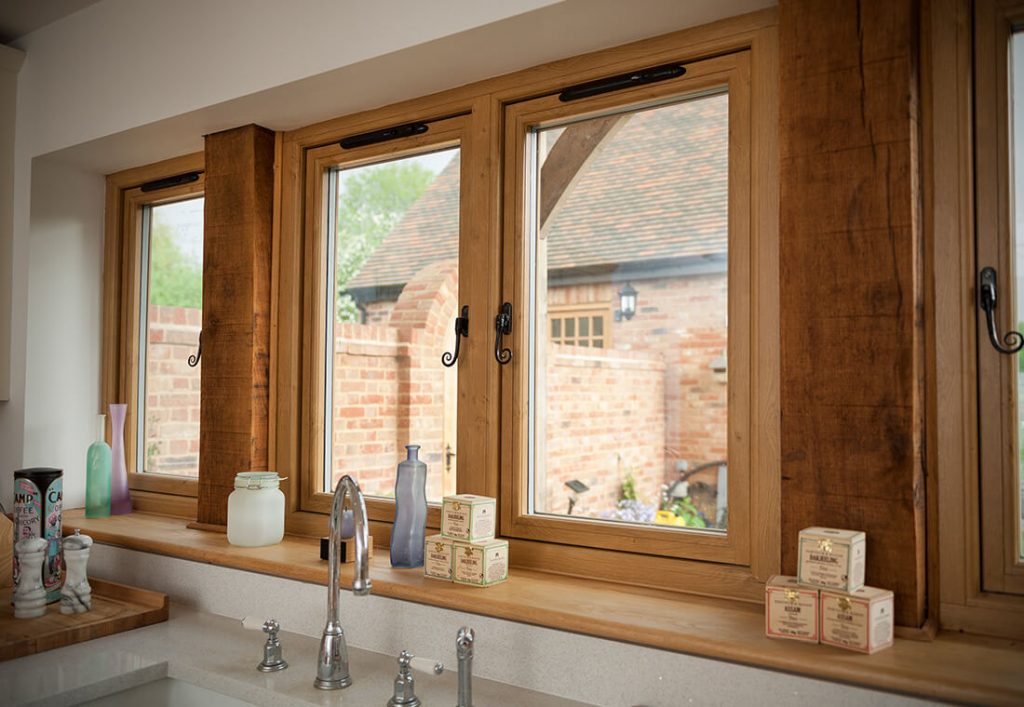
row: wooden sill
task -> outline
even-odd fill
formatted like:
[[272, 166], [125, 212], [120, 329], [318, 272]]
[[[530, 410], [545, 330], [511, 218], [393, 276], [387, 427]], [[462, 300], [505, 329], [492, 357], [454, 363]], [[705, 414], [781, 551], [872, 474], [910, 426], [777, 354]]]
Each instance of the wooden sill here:
[[[374, 594], [622, 641], [858, 685], [957, 702], [989, 704], [1024, 704], [1024, 683], [1019, 674], [1024, 661], [1024, 646], [1019, 642], [940, 631], [933, 642], [898, 640], [893, 647], [870, 657], [829, 647], [765, 639], [763, 608], [753, 604], [685, 595], [517, 569], [507, 582], [487, 588], [467, 587], [425, 578], [419, 570], [392, 570], [386, 553], [380, 552], [370, 563]], [[224, 534], [187, 528], [184, 519], [140, 513], [101, 519], [86, 519], [82, 510], [66, 511], [63, 524], [66, 531], [78, 528], [102, 543], [319, 584], [327, 585], [326, 563], [319, 560], [318, 540], [289, 535], [277, 546], [245, 549], [229, 545]], [[342, 568], [342, 586], [350, 586], [351, 565]]]

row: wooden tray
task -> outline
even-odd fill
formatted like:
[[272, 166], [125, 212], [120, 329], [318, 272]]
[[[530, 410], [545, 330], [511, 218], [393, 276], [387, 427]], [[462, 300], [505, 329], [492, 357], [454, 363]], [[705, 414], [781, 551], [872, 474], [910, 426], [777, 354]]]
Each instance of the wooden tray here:
[[168, 617], [168, 598], [164, 594], [94, 578], [89, 578], [92, 591], [92, 610], [81, 614], [65, 615], [60, 613], [59, 602], [48, 605], [46, 615], [30, 619], [14, 619], [11, 601], [12, 588], [0, 589], [0, 662], [165, 621]]

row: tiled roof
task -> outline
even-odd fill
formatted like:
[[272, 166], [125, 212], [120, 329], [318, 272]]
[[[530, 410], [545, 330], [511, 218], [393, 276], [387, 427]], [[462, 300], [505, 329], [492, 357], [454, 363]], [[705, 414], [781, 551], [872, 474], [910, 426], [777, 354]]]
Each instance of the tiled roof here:
[[[721, 253], [727, 248], [727, 169], [728, 99], [725, 93], [631, 115], [597, 150], [546, 227], [550, 271]], [[427, 262], [457, 257], [458, 191], [458, 157], [439, 175], [353, 279], [349, 288], [405, 284]]]

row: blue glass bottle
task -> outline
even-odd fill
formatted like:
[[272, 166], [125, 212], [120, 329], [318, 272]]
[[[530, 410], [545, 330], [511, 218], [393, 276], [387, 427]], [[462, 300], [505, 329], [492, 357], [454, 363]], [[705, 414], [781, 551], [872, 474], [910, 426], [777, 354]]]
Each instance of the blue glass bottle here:
[[423, 566], [424, 554], [425, 527], [427, 514], [427, 505], [425, 488], [427, 467], [418, 457], [419, 445], [407, 445], [407, 458], [398, 465], [395, 487], [395, 521], [391, 535], [390, 558], [392, 567], [411, 568]]

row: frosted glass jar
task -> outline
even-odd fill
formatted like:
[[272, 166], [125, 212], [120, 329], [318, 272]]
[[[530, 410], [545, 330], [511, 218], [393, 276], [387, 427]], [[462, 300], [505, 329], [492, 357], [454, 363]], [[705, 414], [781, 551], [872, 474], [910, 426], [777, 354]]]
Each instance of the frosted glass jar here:
[[247, 547], [256, 547], [276, 544], [282, 540], [284, 533], [284, 520], [285, 498], [279, 488], [280, 478], [276, 472], [244, 472], [236, 474], [233, 491], [228, 497], [227, 528], [227, 536], [230, 544]]

